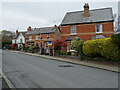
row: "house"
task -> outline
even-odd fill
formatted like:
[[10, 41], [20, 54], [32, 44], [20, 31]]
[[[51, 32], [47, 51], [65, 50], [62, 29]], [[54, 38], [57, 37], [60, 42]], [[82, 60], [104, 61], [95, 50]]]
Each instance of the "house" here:
[[20, 49], [24, 47], [25, 45], [25, 33], [27, 32], [18, 32], [18, 30], [16, 30], [16, 34], [12, 41], [12, 43], [13, 49], [15, 46], [19, 47], [17, 48]]
[[103, 8], [90, 10], [89, 8], [90, 8], [88, 3], [85, 3], [85, 5], [83, 7], [84, 10], [83, 11], [67, 12], [65, 16], [60, 25], [62, 36], [61, 34], [62, 39], [66, 41], [68, 44], [67, 50], [69, 51], [70, 49], [70, 41], [76, 38], [78, 38], [85, 41], [86, 40], [94, 39], [99, 38], [103, 38], [110, 37], [114, 32], [114, 26], [113, 21], [114, 23], [112, 8]]
[[52, 44], [53, 40], [58, 38], [59, 36], [59, 39], [61, 35], [59, 34], [61, 34], [60, 31], [59, 27], [55, 25], [54, 27], [48, 27], [34, 28], [28, 27], [27, 31], [28, 29], [28, 31], [25, 35], [26, 42], [25, 46], [27, 47], [31, 47], [29, 46], [34, 45], [35, 47], [39, 47], [41, 50], [42, 48], [46, 49], [46, 52], [47, 50], [49, 54], [48, 48], [49, 50], [48, 46], [49, 48]]

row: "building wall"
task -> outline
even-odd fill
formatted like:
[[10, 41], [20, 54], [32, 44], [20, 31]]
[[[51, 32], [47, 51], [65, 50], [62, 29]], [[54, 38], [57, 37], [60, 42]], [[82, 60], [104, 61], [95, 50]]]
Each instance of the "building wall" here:
[[[70, 25], [65, 26], [61, 26], [62, 39], [65, 40], [70, 36], [78, 36], [82, 39], [84, 40], [88, 40], [92, 38], [93, 36], [98, 35], [106, 35], [104, 36], [109, 37], [114, 33], [113, 28], [113, 22], [110, 22], [106, 23], [99, 23], [87, 24], [73, 25], [76, 26], [76, 30], [77, 34], [72, 35], [71, 33], [70, 35]], [[96, 33], [96, 24], [102, 24], [102, 33]]]
[[[32, 41], [35, 43], [33, 43], [35, 47], [37, 42], [38, 42], [38, 44], [39, 48], [40, 46], [40, 42], [42, 42], [42, 46], [45, 47], [46, 45], [45, 41], [47, 40], [49, 41], [53, 41], [54, 37], [54, 34], [49, 34], [49, 36], [50, 36], [48, 40], [47, 38], [47, 36], [48, 34], [40, 34], [42, 35], [42, 39], [40, 39], [40, 35], [26, 35], [27, 40], [26, 38], [26, 46], [28, 46], [29, 43], [28, 44], [27, 42], [29, 42], [29, 41], [29, 36], [32, 36]], [[38, 40], [37, 41], [36, 36], [38, 36]]]

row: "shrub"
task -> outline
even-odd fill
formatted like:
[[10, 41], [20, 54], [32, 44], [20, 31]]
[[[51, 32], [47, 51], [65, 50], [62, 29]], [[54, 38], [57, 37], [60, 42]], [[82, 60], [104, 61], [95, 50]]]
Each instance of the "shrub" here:
[[83, 49], [82, 51], [83, 44], [83, 40], [78, 39], [74, 39], [76, 40], [71, 41], [71, 48], [75, 50], [76, 50], [81, 60], [82, 60], [83, 52], [82, 53]]
[[113, 34], [111, 37], [114, 42], [116, 42], [120, 47], [120, 34]]
[[118, 47], [118, 45], [110, 38], [105, 38], [103, 39], [96, 39], [85, 41], [83, 45], [83, 53], [88, 56], [92, 57], [97, 56], [97, 55], [102, 56], [108, 59], [115, 60], [115, 61], [118, 60], [116, 61], [120, 60], [120, 54], [119, 56], [120, 51], [120, 47]]
[[67, 52], [67, 55], [71, 55], [71, 52]]

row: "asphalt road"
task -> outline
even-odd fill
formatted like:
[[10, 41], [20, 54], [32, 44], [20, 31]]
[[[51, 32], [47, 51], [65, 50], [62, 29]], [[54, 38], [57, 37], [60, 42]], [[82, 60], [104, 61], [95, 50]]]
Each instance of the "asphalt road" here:
[[2, 62], [3, 70], [9, 78], [14, 84], [16, 88], [118, 88], [118, 73], [108, 71], [99, 69], [92, 68], [85, 66], [72, 64], [64, 62], [57, 61], [43, 58], [32, 56], [17, 53], [13, 53], [8, 51], [3, 51], [3, 55], [2, 57], [3, 61]]

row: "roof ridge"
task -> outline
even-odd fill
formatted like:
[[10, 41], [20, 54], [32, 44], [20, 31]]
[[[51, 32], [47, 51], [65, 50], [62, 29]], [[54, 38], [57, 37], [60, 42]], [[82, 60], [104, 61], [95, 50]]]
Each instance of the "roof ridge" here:
[[[54, 26], [50, 26], [52, 27], [39, 27], [42, 28], [54, 28]], [[35, 29], [40, 29], [38, 28], [32, 28]]]
[[[91, 11], [99, 10], [108, 9], [112, 9], [112, 7], [108, 7], [104, 8], [100, 8], [88, 10]], [[84, 10], [80, 11], [76, 11], [66, 12], [68, 13], [66, 14], [73, 13], [83, 12]]]

